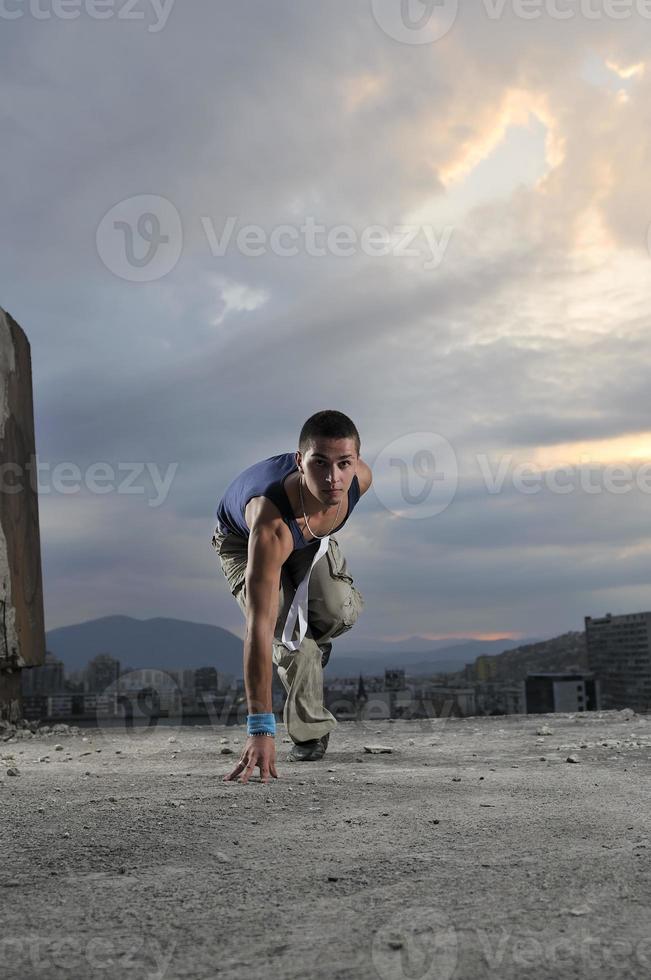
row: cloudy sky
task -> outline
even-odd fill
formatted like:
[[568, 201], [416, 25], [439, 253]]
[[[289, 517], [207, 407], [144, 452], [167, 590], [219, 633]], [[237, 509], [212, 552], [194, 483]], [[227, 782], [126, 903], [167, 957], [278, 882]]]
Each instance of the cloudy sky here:
[[209, 544], [221, 491], [240, 470], [263, 457], [295, 450], [301, 423], [320, 408], [335, 408], [353, 417], [376, 481], [338, 538], [367, 607], [341, 648], [363, 647], [378, 638], [544, 636], [583, 627], [583, 616], [651, 609], [650, 493], [651, 219], [651, 5], [641, 0], [443, 0], [329, 0], [323, 3], [119, 0], [2, 0], [0, 109], [4, 133], [0, 303], [26, 330], [32, 351], [47, 629], [103, 615], [171, 616], [221, 625], [241, 634], [244, 623]]

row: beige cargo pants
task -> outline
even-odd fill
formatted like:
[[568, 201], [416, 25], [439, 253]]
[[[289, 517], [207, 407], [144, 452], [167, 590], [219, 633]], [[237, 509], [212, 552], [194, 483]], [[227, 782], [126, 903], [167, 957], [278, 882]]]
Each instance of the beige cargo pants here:
[[[274, 634], [272, 657], [287, 695], [283, 715], [288, 733], [295, 743], [318, 738], [333, 730], [337, 723], [333, 714], [324, 707], [323, 668], [330, 653], [330, 641], [353, 627], [364, 604], [364, 599], [354, 585], [336, 538], [330, 534], [328, 550], [315, 564], [310, 575], [308, 593], [308, 630], [298, 650], [291, 651], [281, 643], [283, 630], [295, 591], [309, 569], [319, 545], [318, 541], [294, 551], [282, 566], [279, 599], [279, 612]], [[246, 618], [247, 601], [245, 580], [248, 554], [248, 539], [216, 529], [212, 540], [230, 589]], [[298, 623], [289, 639], [298, 641]]]

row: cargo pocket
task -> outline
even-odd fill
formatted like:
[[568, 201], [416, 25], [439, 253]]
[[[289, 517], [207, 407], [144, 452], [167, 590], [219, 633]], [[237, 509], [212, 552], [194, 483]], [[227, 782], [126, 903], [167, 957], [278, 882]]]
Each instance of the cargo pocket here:
[[327, 558], [329, 562], [331, 574], [334, 578], [345, 580], [352, 585], [353, 579], [348, 573], [346, 560], [335, 537], [331, 536], [327, 553]]
[[331, 634], [334, 639], [353, 627], [364, 605], [364, 600], [362, 595], [354, 585], [352, 576], [348, 573], [347, 564], [336, 539], [331, 537], [327, 555], [330, 566], [332, 577], [338, 580], [342, 583], [344, 594], [341, 609], [341, 625]]
[[345, 599], [341, 609], [341, 624], [329, 635], [333, 638], [337, 638], [352, 628], [357, 621], [358, 617], [364, 606], [364, 601], [360, 592], [353, 586], [351, 586], [349, 595]]

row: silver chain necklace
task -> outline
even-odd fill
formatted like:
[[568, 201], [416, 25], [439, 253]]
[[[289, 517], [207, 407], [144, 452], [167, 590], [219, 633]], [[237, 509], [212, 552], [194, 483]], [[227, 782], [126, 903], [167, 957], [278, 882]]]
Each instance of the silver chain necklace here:
[[340, 498], [334, 522], [330, 531], [323, 535], [315, 534], [310, 527], [305, 510], [302, 492], [302, 478], [299, 474], [299, 490], [301, 505], [306, 526], [310, 533], [316, 538], [321, 539], [326, 537], [331, 534], [337, 522], [338, 517], [341, 505], [341, 498]]

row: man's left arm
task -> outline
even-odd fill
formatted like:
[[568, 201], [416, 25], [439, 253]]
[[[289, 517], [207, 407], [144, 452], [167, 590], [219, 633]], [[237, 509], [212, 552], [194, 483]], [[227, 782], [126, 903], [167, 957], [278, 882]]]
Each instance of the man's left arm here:
[[370, 468], [360, 457], [357, 462], [357, 475], [360, 486], [360, 495], [363, 495], [370, 487], [372, 483], [372, 472]]

